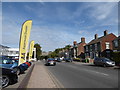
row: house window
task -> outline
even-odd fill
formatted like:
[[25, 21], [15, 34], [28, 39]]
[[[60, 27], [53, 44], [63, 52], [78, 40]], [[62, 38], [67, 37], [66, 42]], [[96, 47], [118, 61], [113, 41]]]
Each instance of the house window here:
[[118, 41], [116, 39], [114, 42], [114, 46], [117, 47], [118, 47]]
[[106, 44], [106, 49], [110, 49], [110, 43], [108, 42], [104, 43]]
[[90, 51], [92, 51], [92, 45], [90, 45]]
[[97, 52], [97, 44], [95, 44], [95, 49]]
[[88, 51], [88, 46], [86, 46], [86, 51]]

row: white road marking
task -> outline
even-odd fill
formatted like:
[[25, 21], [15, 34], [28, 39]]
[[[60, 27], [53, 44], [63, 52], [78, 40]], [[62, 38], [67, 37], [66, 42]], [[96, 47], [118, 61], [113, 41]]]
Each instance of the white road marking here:
[[94, 73], [100, 74], [106, 76], [110, 76], [108, 74], [104, 73], [91, 70], [88, 70], [84, 69], [84, 71], [88, 71]]

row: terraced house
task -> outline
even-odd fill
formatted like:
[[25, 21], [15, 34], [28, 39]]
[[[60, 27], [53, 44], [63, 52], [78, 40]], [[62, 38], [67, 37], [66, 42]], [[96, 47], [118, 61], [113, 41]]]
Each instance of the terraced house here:
[[113, 40], [113, 51], [115, 52], [120, 51], [120, 36], [119, 36]]
[[78, 44], [76, 40], [75, 42], [74, 40], [73, 45], [71, 49], [71, 57], [75, 57], [74, 58], [78, 57], [83, 58], [84, 56], [84, 46], [86, 45], [85, 40], [85, 38], [83, 37], [81, 37], [81, 40]]
[[111, 56], [110, 52], [111, 53], [113, 49], [113, 45], [112, 41], [117, 37], [112, 33], [108, 34], [108, 30], [106, 30], [105, 29], [104, 34], [102, 37], [98, 37], [98, 34], [95, 34], [95, 38], [89, 42], [86, 46], [84, 46], [85, 53], [85, 57], [88, 58], [94, 59], [92, 58], [96, 57], [100, 57], [105, 55], [105, 57], [110, 58]]

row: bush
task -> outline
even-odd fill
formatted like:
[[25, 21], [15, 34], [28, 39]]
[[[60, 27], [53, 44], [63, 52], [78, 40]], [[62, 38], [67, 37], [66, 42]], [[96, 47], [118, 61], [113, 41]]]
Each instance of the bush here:
[[113, 52], [113, 59], [116, 63], [120, 63], [120, 52]]

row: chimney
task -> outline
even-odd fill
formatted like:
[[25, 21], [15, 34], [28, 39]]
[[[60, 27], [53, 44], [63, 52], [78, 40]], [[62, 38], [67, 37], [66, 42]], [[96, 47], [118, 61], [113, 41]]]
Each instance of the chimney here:
[[108, 30], [105, 30], [104, 32], [104, 36], [108, 35]]
[[76, 45], [77, 43], [77, 41], [75, 41], [74, 40], [73, 45]]
[[83, 36], [81, 39], [82, 44], [83, 43], [85, 43], [85, 38]]
[[99, 38], [98, 37], [98, 34], [95, 34], [95, 39]]

